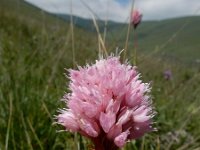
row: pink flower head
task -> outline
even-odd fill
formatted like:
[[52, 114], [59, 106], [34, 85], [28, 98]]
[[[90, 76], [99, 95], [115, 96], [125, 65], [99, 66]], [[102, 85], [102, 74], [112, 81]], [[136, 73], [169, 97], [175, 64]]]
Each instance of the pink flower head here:
[[69, 108], [61, 110], [61, 114], [57, 115], [58, 123], [64, 126], [66, 130], [73, 132], [77, 132], [91, 139], [95, 146], [95, 150], [115, 150], [124, 146], [127, 141], [141, 137], [146, 133], [152, 131], [152, 119], [154, 112], [151, 106], [151, 100], [149, 95], [150, 89], [149, 84], [142, 82], [138, 73], [135, 67], [133, 67], [127, 63], [124, 64], [120, 63], [120, 58], [111, 56], [106, 59], [97, 60], [95, 64], [82, 67], [78, 67], [78, 70], [69, 70], [69, 76], [70, 82], [69, 87], [71, 91], [69, 94], [64, 95], [64, 100]]
[[140, 23], [142, 18], [142, 14], [137, 10], [134, 10], [132, 13], [131, 20], [131, 22], [135, 29]]

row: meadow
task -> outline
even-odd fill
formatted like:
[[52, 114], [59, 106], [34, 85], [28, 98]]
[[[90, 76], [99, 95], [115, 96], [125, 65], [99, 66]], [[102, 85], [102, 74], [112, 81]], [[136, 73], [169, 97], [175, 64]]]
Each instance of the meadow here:
[[[0, 3], [0, 112], [0, 150], [36, 149], [44, 149], [61, 150], [59, 149], [74, 150], [78, 149], [83, 150], [91, 149], [92, 145], [90, 141], [79, 135], [75, 135], [68, 132], [58, 132], [64, 128], [54, 124], [54, 115], [58, 114], [57, 109], [66, 106], [60, 100], [63, 94], [69, 90], [67, 87], [68, 82], [64, 75], [66, 72], [64, 68], [77, 68], [77, 65], [83, 65], [94, 62], [98, 57], [98, 38], [97, 33], [88, 31], [83, 28], [75, 26], [56, 17], [40, 10], [20, 0], [1, 0]], [[188, 18], [174, 19], [154, 24], [150, 27], [150, 22], [144, 23], [139, 29], [138, 34], [139, 42], [137, 67], [145, 82], [151, 82], [152, 86], [152, 90], [153, 104], [157, 113], [154, 119], [155, 123], [154, 125], [158, 131], [147, 134], [142, 138], [128, 143], [124, 150], [200, 150], [200, 82], [200, 69], [199, 64], [192, 61], [199, 58], [200, 54], [199, 50], [200, 44], [198, 43], [200, 30], [198, 26], [200, 23], [200, 17], [190, 17]], [[108, 27], [106, 46], [109, 53], [115, 53], [117, 46], [122, 47], [125, 41], [123, 33], [116, 40], [120, 26], [112, 30]], [[133, 64], [134, 52], [131, 36], [128, 48], [128, 58], [131, 64]], [[172, 71], [172, 80], [166, 80], [163, 76], [163, 72], [168, 69]], [[127, 25], [122, 25], [126, 33]]]

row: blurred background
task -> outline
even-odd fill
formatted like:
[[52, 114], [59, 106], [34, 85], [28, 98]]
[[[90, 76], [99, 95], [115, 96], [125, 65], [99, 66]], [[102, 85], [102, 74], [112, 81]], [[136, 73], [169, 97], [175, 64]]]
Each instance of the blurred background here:
[[[152, 93], [153, 103], [157, 112], [154, 126], [159, 130], [146, 135], [142, 138], [128, 143], [124, 150], [176, 150], [200, 150], [200, 144], [200, 63], [200, 0], [170, 0], [166, 1], [154, 0], [80, 0], [0, 0], [0, 119], [0, 149], [4, 150], [33, 149], [47, 149], [58, 150], [62, 149], [71, 150], [86, 150], [92, 148], [92, 143], [83, 137], [66, 132], [57, 133], [63, 128], [53, 124], [58, 108], [62, 108], [65, 104], [60, 101], [64, 92], [68, 92], [67, 86], [68, 82], [64, 75], [65, 71], [64, 68], [77, 68], [77, 65], [81, 65], [94, 62], [98, 57], [98, 52], [102, 45], [99, 40], [99, 36], [102, 37], [104, 45], [109, 53], [113, 53], [121, 51], [124, 47], [127, 47], [127, 57], [132, 65], [136, 63], [143, 80], [152, 84]], [[140, 11], [143, 15], [142, 21], [135, 31], [129, 22], [132, 6]]]

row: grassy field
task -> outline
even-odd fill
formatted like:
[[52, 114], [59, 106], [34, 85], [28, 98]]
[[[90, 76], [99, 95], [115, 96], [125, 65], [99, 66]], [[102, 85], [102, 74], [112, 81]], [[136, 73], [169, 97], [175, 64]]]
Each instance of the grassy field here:
[[[58, 108], [62, 108], [65, 104], [59, 101], [63, 94], [68, 91], [66, 84], [67, 82], [63, 74], [65, 72], [64, 68], [73, 68], [72, 38], [71, 40], [72, 31], [70, 25], [54, 17], [19, 0], [2, 0], [0, 4], [0, 105], [0, 149], [5, 150], [32, 149], [36, 150], [43, 149], [61, 150], [59, 149], [76, 150], [78, 144], [81, 150], [87, 150], [91, 145], [90, 141], [78, 135], [76, 138], [72, 133], [65, 132], [57, 133], [62, 127], [53, 124], [55, 115]], [[146, 135], [142, 138], [129, 143], [123, 150], [166, 150], [199, 150], [200, 148], [200, 86], [200, 75], [199, 68], [190, 64], [186, 61], [182, 63], [186, 58], [191, 60], [196, 58], [200, 53], [196, 48], [199, 48], [199, 44], [192, 44], [198, 40], [197, 27], [186, 28], [179, 34], [184, 34], [186, 38], [193, 38], [189, 44], [184, 42], [185, 39], [174, 37], [173, 41], [168, 44], [169, 48], [168, 54], [176, 53], [176, 56], [185, 57], [181, 62], [173, 61], [166, 56], [165, 60], [152, 50], [156, 46], [156, 42], [149, 42], [146, 47], [151, 47], [148, 56], [145, 52], [138, 55], [138, 69], [142, 75], [142, 79], [148, 82], [151, 81], [153, 86], [152, 91], [153, 101], [157, 114], [155, 118], [155, 127], [159, 130]], [[98, 56], [98, 43], [96, 33], [87, 32], [80, 28], [74, 27], [74, 52], [75, 64], [82, 65], [93, 62]], [[165, 28], [173, 28], [174, 32], [169, 32], [165, 39], [158, 42], [161, 46], [166, 40], [170, 40], [174, 33], [178, 32], [182, 25], [177, 22], [177, 28], [165, 24]], [[155, 38], [164, 37], [161, 31], [162, 24], [158, 24], [155, 28], [161, 33], [153, 34], [148, 32], [141, 27], [139, 32]], [[185, 47], [183, 44], [181, 49], [172, 43], [177, 41], [182, 42], [188, 45], [189, 49], [194, 50], [195, 54], [182, 51]], [[118, 44], [117, 40], [111, 38], [107, 45], [109, 52], [114, 52]], [[172, 80], [168, 81], [163, 78], [163, 73], [166, 69], [170, 69], [173, 74]], [[131, 63], [133, 63], [133, 47], [130, 43], [129, 50], [129, 58]], [[144, 49], [142, 39], [139, 43], [139, 48]]]

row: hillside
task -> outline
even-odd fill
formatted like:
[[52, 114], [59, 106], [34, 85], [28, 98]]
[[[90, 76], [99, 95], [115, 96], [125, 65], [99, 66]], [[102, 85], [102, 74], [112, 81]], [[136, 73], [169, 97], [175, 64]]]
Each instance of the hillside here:
[[[151, 53], [157, 53], [164, 58], [170, 59], [193, 64], [197, 63], [200, 58], [200, 37], [198, 33], [200, 33], [200, 27], [199, 29], [200, 21], [200, 16], [194, 17], [187, 17], [170, 19], [166, 20], [156, 21], [142, 22], [137, 31], [137, 35], [139, 48], [139, 52], [145, 52], [146, 54]], [[123, 26], [120, 26], [113, 29], [110, 33], [111, 42], [114, 38], [114, 40], [119, 43], [124, 43], [126, 36], [127, 29]], [[133, 47], [133, 31], [132, 29], [130, 40], [130, 47]], [[115, 36], [119, 34], [122, 36]]]
[[[164, 58], [171, 59], [172, 61], [176, 60], [183, 63], [187, 63], [195, 65], [199, 65], [200, 57], [200, 36], [197, 34], [200, 33], [200, 16], [192, 16], [188, 17], [176, 18], [171, 19], [156, 21], [143, 21], [139, 27], [137, 31], [137, 35], [139, 48], [139, 52], [147, 54], [153, 53], [157, 53]], [[128, 24], [119, 23], [108, 21], [107, 28], [106, 26], [108, 32], [107, 39], [111, 45], [111, 48], [115, 48], [117, 46], [123, 48], [126, 38], [127, 28]], [[87, 31], [94, 32], [96, 31], [92, 20], [88, 19], [84, 19], [79, 17], [74, 16], [74, 24], [79, 27]], [[97, 20], [98, 25], [101, 32], [103, 33], [105, 25], [104, 21], [101, 20]], [[55, 14], [60, 18], [70, 23], [70, 16], [61, 14]], [[133, 48], [133, 31], [131, 31], [130, 38], [130, 48]], [[112, 47], [113, 40], [117, 44]]]
[[[61, 132], [64, 128], [54, 124], [58, 109], [65, 107], [64, 103], [60, 101], [64, 93], [69, 91], [66, 85], [68, 81], [62, 73], [66, 73], [65, 69], [73, 68], [77, 68], [77, 65], [92, 64], [98, 57], [98, 45], [97, 34], [83, 30], [84, 28], [74, 27], [74, 38], [72, 38], [72, 29], [68, 23], [54, 16], [32, 6], [21, 0], [1, 0], [0, 5], [0, 106], [0, 149], [5, 150], [60, 150], [64, 149], [69, 150], [85, 150], [92, 149], [92, 143], [78, 134], [76, 135], [66, 132]], [[152, 86], [152, 92], [151, 92], [153, 104], [157, 112], [154, 125], [159, 131], [147, 134], [142, 138], [128, 143], [124, 150], [146, 150], [153, 149], [162, 150], [169, 149], [196, 150], [200, 148], [200, 121], [199, 111], [200, 101], [200, 76], [199, 70], [195, 67], [188, 67], [182, 63], [180, 64], [175, 61], [164, 61], [160, 55], [144, 55], [146, 49], [144, 49], [144, 54], [139, 54], [137, 67], [142, 76], [142, 80], [146, 82], [150, 82]], [[149, 40], [146, 46], [154, 48], [154, 46], [163, 42], [163, 39], [171, 37], [173, 33], [162, 33], [162, 30], [158, 31], [159, 26], [154, 24], [156, 22], [148, 22], [145, 27], [143, 23], [138, 29], [138, 36], [147, 40], [139, 40], [139, 50], [143, 48], [143, 43]], [[115, 52], [115, 48], [123, 42], [123, 37], [127, 28], [123, 25], [110, 28], [107, 39], [106, 44], [111, 52]], [[192, 39], [196, 39], [198, 35], [192, 33], [197, 30], [191, 20], [191, 27], [186, 31], [186, 27], [189, 27], [189, 22], [182, 31], [184, 38], [178, 42], [182, 43], [187, 37], [185, 31]], [[164, 23], [158, 22], [165, 30], [177, 32], [183, 19], [177, 21], [177, 26], [169, 27]], [[163, 76], [163, 72], [169, 69], [172, 73], [172, 79], [166, 80]], [[130, 44], [128, 57], [131, 64], [135, 61], [131, 58], [134, 53]], [[176, 22], [175, 20], [165, 20], [168, 22]], [[181, 51], [172, 45], [171, 48]], [[195, 48], [190, 43], [186, 43], [193, 48]], [[151, 38], [157, 40], [158, 44], [153, 39], [150, 43]], [[74, 54], [72, 50], [74, 40]], [[191, 40], [190, 42], [196, 42], [195, 40]], [[172, 42], [177, 38], [175, 37]]]
[[[192, 65], [199, 65], [200, 59], [200, 42], [198, 33], [200, 32], [200, 16], [189, 16], [191, 17], [186, 17], [169, 19], [157, 21], [143, 21], [139, 27], [137, 32], [137, 36], [138, 40], [139, 50], [138, 50], [140, 54], [148, 54], [148, 55], [153, 53], [157, 54], [163, 58], [169, 59], [172, 61], [176, 61]], [[126, 38], [127, 28], [128, 24], [114, 22], [109, 20], [106, 27], [108, 32], [107, 37], [107, 42], [110, 49], [114, 49], [117, 47], [123, 48]], [[96, 32], [92, 19], [86, 19], [75, 16], [73, 16], [74, 25], [88, 32]], [[50, 15], [55, 16], [60, 19], [69, 23], [70, 21], [70, 16], [65, 14], [52, 14]], [[105, 26], [105, 22], [101, 20], [97, 20], [98, 25], [101, 32], [103, 33]], [[133, 29], [130, 35], [130, 49], [134, 47], [133, 44]], [[113, 42], [118, 44], [113, 44]]]

